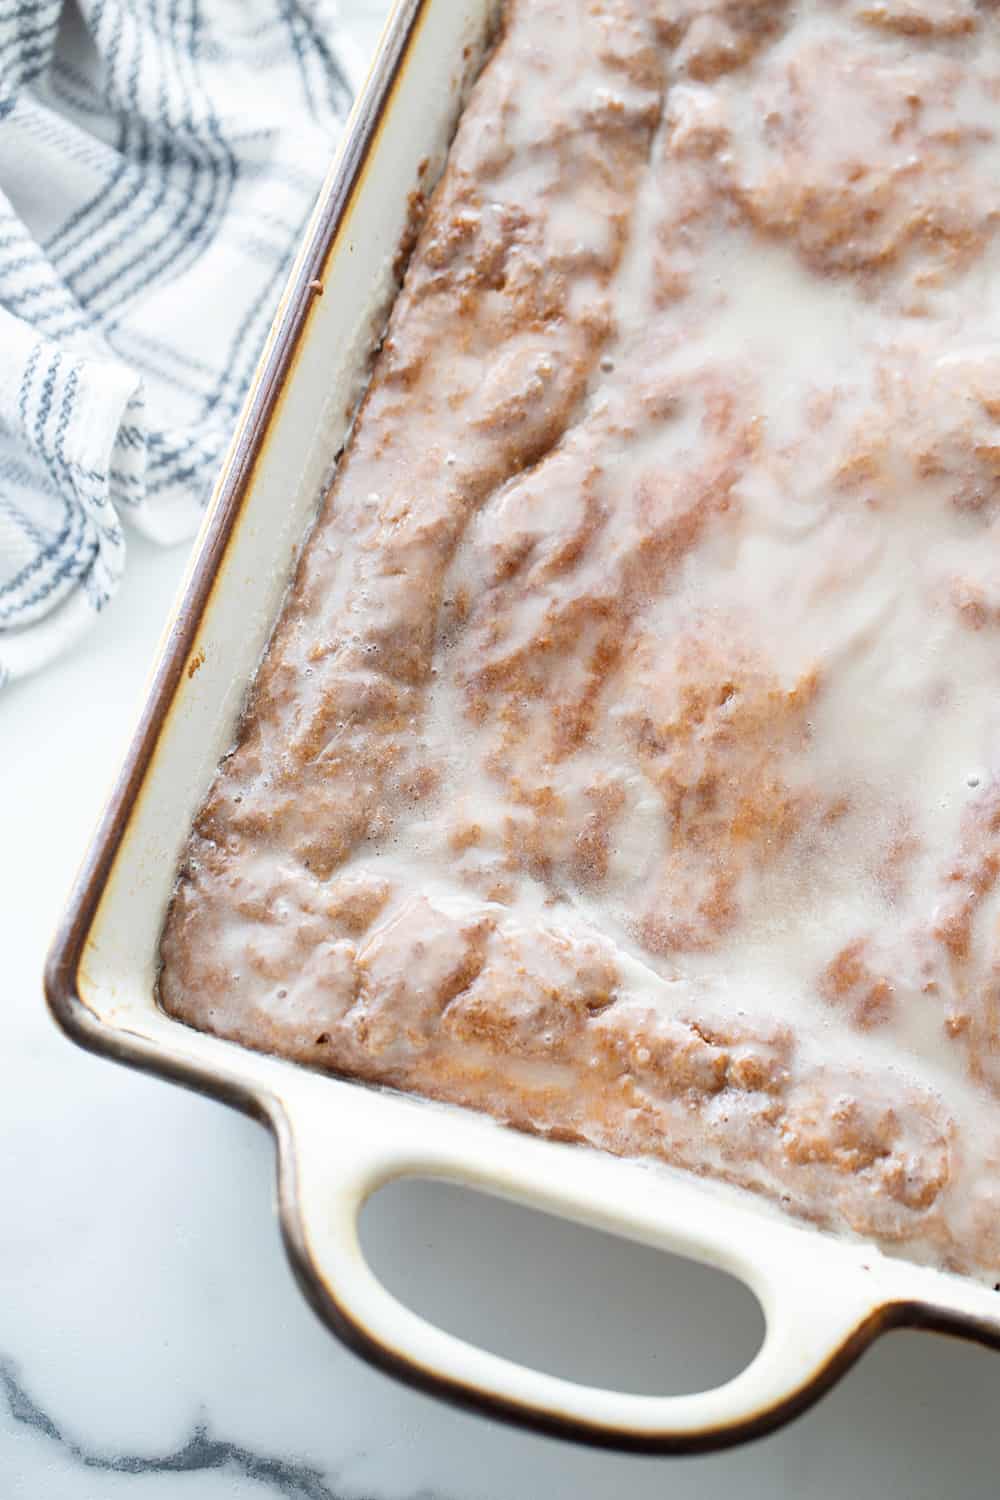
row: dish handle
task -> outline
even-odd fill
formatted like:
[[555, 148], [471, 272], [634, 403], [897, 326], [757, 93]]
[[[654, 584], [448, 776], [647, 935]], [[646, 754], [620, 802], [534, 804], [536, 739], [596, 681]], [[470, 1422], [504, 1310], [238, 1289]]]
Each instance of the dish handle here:
[[[347, 1085], [355, 1098], [349, 1110], [284, 1105], [274, 1122], [279, 1144], [279, 1199], [285, 1240], [295, 1272], [309, 1300], [338, 1335], [372, 1363], [433, 1393], [535, 1428], [599, 1445], [643, 1451], [698, 1451], [728, 1446], [776, 1428], [818, 1399], [882, 1329], [897, 1321], [876, 1275], [845, 1245], [726, 1199], [681, 1173], [650, 1171], [580, 1148], [522, 1138], [487, 1121], [455, 1119], [455, 1113]], [[406, 1176], [450, 1180], [715, 1266], [745, 1281], [762, 1305], [767, 1328], [759, 1352], [741, 1372], [715, 1389], [664, 1397], [625, 1393], [577, 1384], [490, 1353], [444, 1331], [409, 1309], [382, 1286], [366, 1262], [359, 1243], [358, 1216], [366, 1198], [389, 1181]]]

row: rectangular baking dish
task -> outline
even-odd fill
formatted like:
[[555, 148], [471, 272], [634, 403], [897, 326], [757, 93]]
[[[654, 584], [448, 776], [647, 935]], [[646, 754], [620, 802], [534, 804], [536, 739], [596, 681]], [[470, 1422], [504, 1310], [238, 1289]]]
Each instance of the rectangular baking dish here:
[[[636, 1450], [666, 1451], [717, 1448], [772, 1429], [814, 1401], [882, 1330], [905, 1323], [945, 1330], [1000, 1348], [1000, 1299], [987, 1288], [803, 1228], [756, 1199], [656, 1165], [617, 1160], [585, 1148], [528, 1138], [474, 1113], [323, 1075], [194, 1031], [158, 1010], [154, 994], [157, 943], [182, 843], [219, 759], [228, 748], [248, 682], [264, 647], [299, 547], [341, 445], [396, 283], [396, 262], [412, 216], [411, 194], [433, 180], [495, 14], [495, 0], [398, 0], [299, 255], [163, 642], [135, 735], [48, 960], [45, 989], [57, 1022], [80, 1045], [222, 1099], [267, 1122], [278, 1141], [279, 1217], [292, 1264], [305, 1293], [326, 1322], [365, 1357], [415, 1385], [525, 1424], [576, 1439]], [[717, 1389], [684, 1396], [650, 1397], [588, 1387], [531, 1370], [467, 1344], [418, 1318], [381, 1288], [360, 1254], [356, 1223], [361, 1204], [381, 1184], [407, 1173], [453, 1180], [711, 1264], [746, 1281], [763, 1305], [767, 1334], [749, 1367]]]

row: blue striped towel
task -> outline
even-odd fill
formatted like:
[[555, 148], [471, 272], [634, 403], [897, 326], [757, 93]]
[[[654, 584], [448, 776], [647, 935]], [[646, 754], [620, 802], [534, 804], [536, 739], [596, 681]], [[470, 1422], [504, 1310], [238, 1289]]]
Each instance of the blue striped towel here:
[[158, 542], [173, 543], [194, 532], [249, 382], [285, 277], [351, 100], [358, 66], [329, 0], [0, 0], [0, 683], [36, 669], [77, 636], [114, 593], [126, 563], [123, 520]]

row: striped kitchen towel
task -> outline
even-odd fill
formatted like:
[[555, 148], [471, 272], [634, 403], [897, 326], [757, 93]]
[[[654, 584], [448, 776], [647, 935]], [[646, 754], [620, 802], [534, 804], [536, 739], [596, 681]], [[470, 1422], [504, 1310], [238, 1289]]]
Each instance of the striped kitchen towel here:
[[0, 0], [0, 683], [38, 668], [79, 634], [114, 593], [126, 562], [123, 520], [162, 544], [188, 537], [195, 529], [262, 346], [289, 265], [350, 104], [358, 69], [333, 0]]

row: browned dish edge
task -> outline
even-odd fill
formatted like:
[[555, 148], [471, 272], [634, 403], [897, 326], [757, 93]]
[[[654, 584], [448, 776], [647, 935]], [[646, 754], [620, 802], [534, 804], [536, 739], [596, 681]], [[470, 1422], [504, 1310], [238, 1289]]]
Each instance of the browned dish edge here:
[[430, 0], [400, 0], [393, 14], [368, 87], [344, 147], [339, 170], [326, 191], [311, 232], [311, 245], [288, 291], [286, 304], [232, 449], [183, 595], [163, 647], [140, 718], [101, 820], [84, 859], [45, 963], [44, 990], [50, 1012], [68, 1037], [83, 1048], [230, 1104], [270, 1127], [278, 1145], [279, 1217], [286, 1250], [299, 1286], [318, 1315], [337, 1336], [371, 1364], [410, 1385], [453, 1403], [539, 1431], [599, 1447], [650, 1453], [713, 1451], [766, 1435], [814, 1404], [881, 1333], [899, 1326], [919, 1327], [967, 1338], [1000, 1351], [1000, 1331], [984, 1321], [943, 1310], [923, 1301], [899, 1301], [880, 1305], [849, 1334], [837, 1351], [794, 1393], [744, 1419], [691, 1434], [636, 1431], [593, 1424], [557, 1411], [542, 1411], [438, 1374], [385, 1345], [330, 1291], [311, 1253], [300, 1214], [294, 1141], [285, 1110], [275, 1095], [198, 1061], [174, 1056], [154, 1043], [101, 1021], [81, 1000], [78, 970], [89, 931], [144, 785], [149, 768], [224, 557], [254, 471], [266, 445], [270, 423], [297, 358], [316, 289], [356, 192], [362, 184], [368, 159]]

